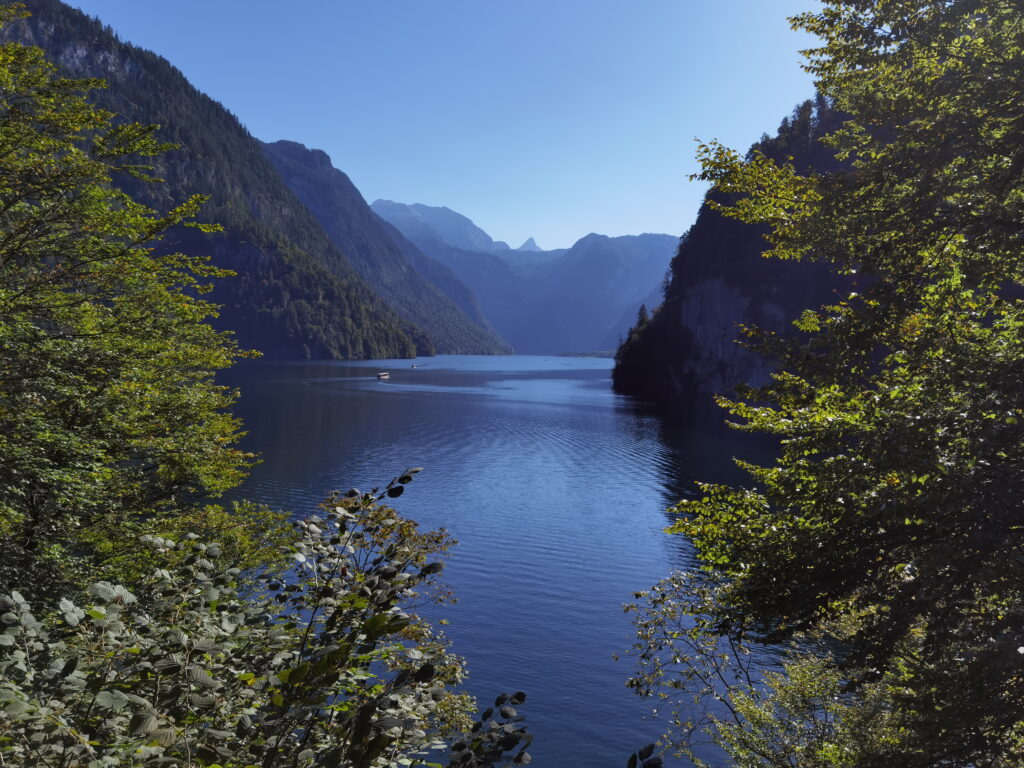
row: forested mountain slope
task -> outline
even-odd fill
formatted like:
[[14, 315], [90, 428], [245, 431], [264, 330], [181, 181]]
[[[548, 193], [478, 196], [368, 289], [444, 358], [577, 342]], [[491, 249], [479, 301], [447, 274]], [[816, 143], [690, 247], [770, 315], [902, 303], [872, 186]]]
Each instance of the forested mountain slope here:
[[[477, 295], [484, 312], [500, 334], [520, 353], [539, 354], [609, 350], [608, 340], [624, 310], [634, 310], [661, 282], [677, 241], [673, 236], [656, 234], [616, 237], [592, 234], [578, 240], [572, 248], [546, 252], [526, 253], [498, 247], [472, 251], [464, 247], [470, 237], [485, 244], [495, 242], [463, 216], [444, 209], [377, 200], [371, 207], [383, 218], [391, 222], [426, 253], [452, 270]], [[442, 222], [469, 222], [456, 229], [452, 226], [440, 231], [430, 225], [438, 211], [447, 212]]]
[[438, 264], [430, 265], [428, 256], [409, 253], [417, 248], [372, 211], [346, 174], [334, 167], [326, 154], [290, 140], [262, 144], [264, 152], [291, 190], [314, 215], [335, 246], [345, 254], [359, 273], [399, 316], [421, 328], [430, 338], [438, 352], [448, 354], [508, 354], [512, 349], [494, 333], [481, 315], [476, 324], [425, 275], [437, 275], [445, 286], [457, 278]]
[[[771, 362], [739, 345], [740, 326], [753, 326], [785, 333], [804, 308], [816, 307], [830, 298], [839, 281], [827, 266], [820, 263], [767, 261], [760, 255], [765, 249], [764, 229], [727, 218], [712, 210], [705, 201], [693, 226], [682, 239], [672, 264], [664, 300], [644, 326], [632, 329], [618, 351], [612, 380], [617, 391], [671, 406], [696, 393], [725, 392], [741, 383], [763, 381], [771, 369]], [[841, 118], [821, 99], [800, 105], [771, 138], [765, 136], [751, 148], [778, 160], [793, 156], [796, 166], [826, 172], [837, 167], [835, 158], [818, 139], [838, 126]]]
[[215, 265], [236, 271], [238, 276], [218, 282], [212, 299], [224, 305], [220, 325], [236, 330], [241, 343], [277, 357], [359, 358], [429, 354], [434, 350], [425, 332], [395, 314], [365, 282], [263, 155], [261, 146], [234, 117], [217, 102], [193, 88], [176, 68], [159, 56], [120, 41], [108, 27], [55, 0], [28, 0], [25, 4], [33, 16], [4, 30], [5, 37], [40, 46], [70, 76], [105, 78], [109, 87], [96, 93], [95, 102], [129, 120], [160, 124], [159, 137], [181, 146], [159, 158], [155, 172], [166, 184], [125, 184], [138, 199], [158, 208], [167, 208], [195, 192], [211, 196], [201, 219], [222, 224], [224, 233], [205, 236], [193, 230], [173, 234], [168, 245], [195, 254], [209, 253]]

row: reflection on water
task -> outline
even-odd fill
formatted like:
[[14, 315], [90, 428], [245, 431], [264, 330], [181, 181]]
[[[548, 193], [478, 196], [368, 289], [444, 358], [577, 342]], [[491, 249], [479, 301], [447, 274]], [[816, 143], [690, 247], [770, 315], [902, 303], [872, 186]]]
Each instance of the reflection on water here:
[[[692, 488], [693, 478], [719, 481], [736, 477], [729, 461], [733, 435], [724, 431], [669, 426], [609, 389], [610, 360], [550, 357], [440, 357], [409, 361], [245, 363], [223, 378], [244, 392], [237, 409], [250, 433], [244, 447], [260, 452], [264, 460], [238, 494], [304, 514], [332, 490], [381, 485], [409, 466], [426, 468], [395, 506], [426, 526], [448, 528], [460, 542], [445, 574], [460, 600], [445, 610], [454, 647], [470, 663], [470, 690], [484, 701], [501, 691], [525, 690], [536, 765], [620, 766], [633, 748], [658, 736], [659, 724], [642, 720], [648, 708], [623, 687], [631, 667], [611, 659], [630, 645], [630, 625], [620, 606], [675, 567], [689, 563], [686, 542], [663, 534], [667, 507]], [[388, 381], [377, 380], [379, 369], [391, 372]]]

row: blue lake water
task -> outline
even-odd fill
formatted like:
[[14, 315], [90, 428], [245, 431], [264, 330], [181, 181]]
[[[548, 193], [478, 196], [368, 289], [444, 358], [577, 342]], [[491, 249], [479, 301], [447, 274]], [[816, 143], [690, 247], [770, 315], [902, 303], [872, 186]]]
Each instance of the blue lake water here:
[[[408, 467], [425, 467], [394, 506], [427, 527], [445, 527], [460, 541], [443, 576], [458, 596], [458, 604], [443, 609], [455, 651], [469, 661], [468, 689], [486, 705], [498, 692], [524, 690], [529, 697], [523, 710], [535, 739], [531, 752], [537, 766], [623, 766], [631, 750], [658, 737], [662, 724], [643, 719], [649, 707], [625, 688], [631, 662], [612, 660], [632, 642], [629, 621], [620, 609], [633, 595], [691, 560], [686, 541], [665, 535], [666, 509], [697, 479], [717, 480], [734, 475], [729, 463], [736, 437], [725, 432], [672, 428], [609, 388], [610, 359], [442, 356], [415, 360], [351, 362], [249, 362], [229, 372], [224, 381], [243, 390], [237, 411], [250, 433], [243, 445], [264, 458], [238, 495], [307, 515], [331, 490], [380, 486]], [[390, 370], [390, 380], [377, 381], [377, 370]]]

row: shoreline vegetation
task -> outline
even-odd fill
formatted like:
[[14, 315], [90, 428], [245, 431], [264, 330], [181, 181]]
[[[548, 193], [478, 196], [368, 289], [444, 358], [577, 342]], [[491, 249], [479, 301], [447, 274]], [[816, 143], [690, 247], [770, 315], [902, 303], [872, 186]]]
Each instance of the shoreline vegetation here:
[[[670, 725], [661, 745], [699, 765], [709, 743], [737, 768], [855, 768], [891, 766], [1020, 768], [1024, 746], [1024, 597], [1018, 570], [1024, 548], [1024, 259], [1024, 10], [1014, 0], [827, 0], [791, 21], [821, 41], [805, 55], [820, 94], [778, 136], [743, 154], [713, 141], [700, 144], [698, 180], [712, 184], [702, 216], [722, 216], [765, 234], [768, 260], [824, 263], [843, 280], [825, 304], [798, 313], [789, 332], [757, 325], [743, 329], [744, 344], [775, 366], [716, 398], [738, 429], [778, 440], [778, 459], [763, 466], [740, 462], [746, 485], [706, 485], [674, 507], [671, 531], [694, 543], [698, 565], [635, 595], [632, 690], [656, 698]], [[11, 765], [295, 768], [402, 765], [495, 766], [531, 762], [523, 692], [503, 693], [482, 712], [460, 689], [466, 670], [438, 628], [415, 613], [422, 601], [452, 599], [438, 578], [453, 540], [444, 530], [424, 531], [391, 507], [421, 470], [412, 467], [379, 488], [332, 494], [315, 513], [296, 521], [255, 502], [211, 503], [243, 479], [259, 458], [238, 448], [244, 426], [230, 411], [239, 393], [214, 382], [269, 325], [262, 303], [242, 340], [213, 326], [232, 270], [189, 251], [194, 236], [222, 231], [205, 216], [226, 215], [226, 238], [240, 213], [223, 200], [169, 192], [160, 175], [183, 171], [154, 126], [124, 120], [93, 101], [104, 82], [63, 77], [40, 48], [8, 40], [0, 49], [0, 756]], [[292, 245], [256, 227], [283, 255], [278, 272], [237, 278], [264, 300], [283, 287], [326, 290], [338, 303], [291, 301], [287, 339], [268, 333], [266, 343], [340, 355], [436, 351], [429, 338], [390, 311], [340, 259], [336, 275], [307, 263], [294, 242], [316, 243], [330, 259], [337, 249], [299, 221]], [[690, 352], [695, 339], [678, 325], [667, 348], [650, 342], [671, 313], [642, 307], [617, 362], [638, 350], [652, 357]], [[825, 169], [793, 159], [787, 140], [830, 153], [836, 166]], [[663, 760], [649, 744], [626, 758], [628, 768], [659, 768]], [[24, 23], [22, 6], [2, 5], [0, 26]], [[766, 646], [785, 652], [779, 665], [757, 664]]]

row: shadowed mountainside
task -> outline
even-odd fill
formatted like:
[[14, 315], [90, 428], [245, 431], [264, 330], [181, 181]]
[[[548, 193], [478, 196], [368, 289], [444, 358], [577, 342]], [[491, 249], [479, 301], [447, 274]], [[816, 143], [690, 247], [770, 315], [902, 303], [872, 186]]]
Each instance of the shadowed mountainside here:
[[26, 0], [32, 16], [3, 30], [3, 38], [41, 46], [68, 76], [105, 78], [108, 88], [94, 91], [93, 101], [128, 120], [159, 124], [158, 137], [180, 146], [157, 159], [154, 172], [162, 185], [117, 179], [136, 199], [163, 210], [194, 193], [210, 195], [201, 220], [222, 224], [225, 232], [208, 236], [193, 230], [176, 231], [161, 247], [209, 255], [215, 265], [236, 271], [237, 276], [218, 281], [211, 298], [224, 306], [218, 325], [236, 330], [240, 343], [276, 357], [346, 358], [397, 357], [434, 353], [434, 346], [425, 332], [398, 316], [366, 283], [264, 156], [260, 145], [231, 113], [189, 84], [179, 70], [152, 52], [121, 42], [111, 29], [56, 0]]
[[435, 278], [455, 292], [458, 280], [449, 270], [425, 256], [396, 229], [383, 221], [373, 212], [345, 173], [333, 167], [327, 154], [288, 140], [262, 144], [265, 153], [291, 190], [314, 215], [335, 246], [345, 253], [357, 271], [399, 316], [421, 328], [430, 338], [439, 354], [509, 354], [512, 348], [497, 336], [479, 311], [472, 312], [471, 294], [463, 300], [470, 308], [469, 316], [429, 278]]

